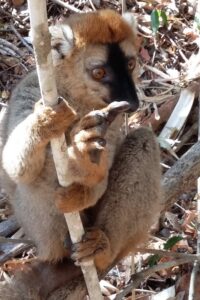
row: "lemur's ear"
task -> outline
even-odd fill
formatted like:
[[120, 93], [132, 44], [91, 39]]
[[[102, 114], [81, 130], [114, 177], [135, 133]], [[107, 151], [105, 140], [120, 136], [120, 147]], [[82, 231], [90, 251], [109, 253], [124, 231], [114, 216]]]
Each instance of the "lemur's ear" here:
[[68, 24], [63, 24], [65, 25], [59, 25], [51, 26], [49, 29], [51, 36], [51, 41], [53, 57], [54, 62], [56, 63], [56, 59], [57, 60], [64, 58], [66, 55], [70, 55], [72, 49], [74, 45], [74, 37], [73, 32], [71, 28]]
[[129, 24], [134, 32], [137, 33], [137, 22], [133, 14], [134, 13], [126, 12], [122, 15], [122, 16], [125, 21]]

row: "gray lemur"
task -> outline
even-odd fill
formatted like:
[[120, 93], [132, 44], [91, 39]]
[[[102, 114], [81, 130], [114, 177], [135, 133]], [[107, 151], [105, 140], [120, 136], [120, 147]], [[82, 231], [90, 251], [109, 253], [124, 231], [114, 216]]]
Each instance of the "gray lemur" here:
[[[122, 112], [126, 110], [135, 111], [138, 107], [138, 100], [134, 83], [134, 72], [137, 54], [137, 41], [135, 32], [125, 19], [112, 10], [101, 10], [97, 12], [70, 16], [64, 23], [51, 27], [52, 41], [52, 50], [58, 93], [65, 99], [54, 107], [44, 107], [39, 99], [41, 98], [36, 71], [30, 72], [13, 91], [8, 110], [1, 125], [0, 133], [2, 142], [1, 157], [2, 170], [1, 179], [8, 193], [17, 218], [27, 234], [36, 245], [42, 268], [48, 270], [50, 274], [56, 274], [57, 265], [67, 263], [62, 272], [72, 277], [79, 273], [79, 268], [73, 266], [70, 259], [81, 261], [93, 258], [98, 270], [106, 270], [113, 262], [117, 261], [136, 248], [138, 244], [147, 239], [149, 227], [152, 225], [159, 210], [160, 194], [160, 179], [159, 150], [153, 134], [150, 130], [141, 128], [132, 132], [126, 137], [121, 129], [124, 121]], [[68, 160], [68, 187], [59, 187], [49, 142], [53, 138], [57, 137], [63, 133], [66, 135]], [[82, 241], [72, 246], [64, 245], [69, 236], [63, 213], [81, 210], [84, 224], [87, 229]], [[54, 289], [65, 283], [66, 279], [60, 282], [56, 276], [52, 278], [46, 274], [44, 280], [38, 274], [38, 284], [45, 283], [38, 293], [44, 297]]]

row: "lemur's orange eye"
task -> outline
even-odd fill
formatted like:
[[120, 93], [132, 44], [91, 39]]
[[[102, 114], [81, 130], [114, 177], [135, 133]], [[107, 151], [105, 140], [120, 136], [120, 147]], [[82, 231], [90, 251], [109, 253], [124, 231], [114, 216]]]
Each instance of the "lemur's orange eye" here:
[[136, 65], [136, 60], [134, 58], [130, 58], [132, 59], [129, 59], [128, 64], [128, 69], [131, 71], [133, 71]]
[[106, 72], [104, 68], [100, 67], [98, 68], [96, 68], [92, 70], [92, 75], [95, 80], [99, 80], [103, 79], [103, 78], [106, 74]]

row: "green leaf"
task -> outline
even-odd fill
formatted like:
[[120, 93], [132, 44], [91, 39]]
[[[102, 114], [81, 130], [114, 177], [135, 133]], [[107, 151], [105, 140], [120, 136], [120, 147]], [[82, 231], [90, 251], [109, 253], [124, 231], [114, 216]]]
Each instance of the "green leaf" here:
[[160, 16], [162, 19], [164, 27], [166, 25], [167, 25], [168, 22], [166, 13], [162, 10], [161, 9]]
[[154, 33], [156, 33], [158, 30], [160, 24], [159, 17], [160, 12], [158, 10], [154, 9], [151, 14], [151, 26]]
[[194, 19], [194, 23], [195, 27], [199, 32], [200, 30], [200, 14], [198, 14], [196, 13]]
[[176, 243], [183, 239], [183, 237], [179, 236], [175, 236], [171, 238], [164, 244], [164, 249], [166, 250], [170, 250]]
[[157, 265], [157, 263], [160, 258], [161, 257], [157, 254], [150, 256], [148, 260], [148, 263], [149, 267], [153, 267], [156, 263]]

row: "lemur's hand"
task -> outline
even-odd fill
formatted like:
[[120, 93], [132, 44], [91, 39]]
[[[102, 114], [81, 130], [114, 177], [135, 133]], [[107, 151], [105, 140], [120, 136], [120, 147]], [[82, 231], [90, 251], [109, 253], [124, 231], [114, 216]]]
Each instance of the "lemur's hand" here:
[[74, 183], [67, 187], [60, 187], [57, 189], [55, 197], [56, 201], [56, 205], [59, 210], [65, 213], [84, 209], [96, 203], [96, 196], [95, 198], [93, 187], [102, 182], [107, 180], [108, 176], [108, 152], [105, 135], [109, 126], [118, 114], [129, 108], [129, 105], [125, 102], [114, 102], [103, 109], [90, 112], [79, 121], [73, 128], [71, 134], [71, 145], [69, 148], [69, 157], [68, 166], [70, 174], [70, 178], [74, 178]]
[[58, 104], [52, 107], [46, 106], [43, 105], [42, 100], [39, 100], [35, 105], [34, 113], [36, 114], [37, 120], [36, 130], [41, 137], [42, 138], [49, 141], [51, 139], [59, 136], [63, 133], [73, 124], [76, 119], [77, 121], [77, 115], [76, 113], [65, 100], [61, 99]]
[[83, 179], [78, 182], [84, 185], [91, 186], [96, 184], [103, 180], [108, 174], [108, 150], [106, 138], [106, 133], [109, 126], [119, 113], [128, 110], [130, 106], [127, 102], [123, 101], [124, 102], [114, 102], [110, 104], [105, 108], [99, 110], [95, 110], [89, 113], [80, 120], [73, 128], [71, 132], [71, 153], [68, 155], [71, 156], [71, 162], [73, 165], [72, 169], [76, 170], [76, 174], [79, 173], [81, 179], [81, 174]]
[[106, 107], [100, 110], [95, 110], [89, 113], [81, 119], [79, 123], [73, 128], [71, 135], [72, 142], [79, 150], [81, 152], [88, 155], [92, 163], [99, 164], [102, 151], [106, 149], [106, 142], [105, 135], [109, 126], [112, 122], [116, 118], [118, 114], [128, 110], [130, 106], [127, 102], [123, 101], [121, 102], [113, 102]]

